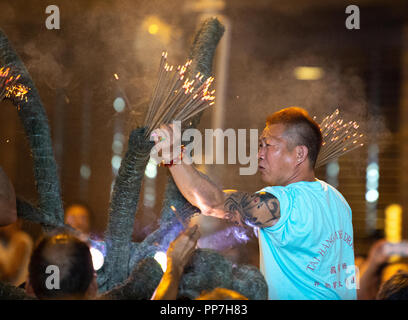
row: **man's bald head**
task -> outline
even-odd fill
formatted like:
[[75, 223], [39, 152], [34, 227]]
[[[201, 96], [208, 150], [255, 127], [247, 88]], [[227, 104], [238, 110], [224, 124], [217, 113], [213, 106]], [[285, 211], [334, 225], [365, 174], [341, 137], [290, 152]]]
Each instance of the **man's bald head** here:
[[[42, 239], [33, 251], [29, 267], [29, 282], [36, 296], [41, 299], [78, 298], [85, 298], [88, 289], [94, 277], [94, 272], [91, 254], [88, 245], [74, 236], [66, 234], [58, 234], [53, 236], [49, 236]], [[51, 275], [46, 272], [47, 267], [52, 265], [58, 267], [59, 273], [59, 285], [60, 289], [53, 289], [47, 288], [47, 279]]]
[[285, 126], [284, 136], [287, 140], [290, 148], [301, 145], [306, 146], [308, 150], [308, 156], [311, 167], [314, 168], [322, 143], [322, 136], [319, 125], [311, 118], [305, 109], [297, 107], [289, 107], [274, 113], [267, 117], [266, 124], [267, 126], [275, 124], [281, 124]]

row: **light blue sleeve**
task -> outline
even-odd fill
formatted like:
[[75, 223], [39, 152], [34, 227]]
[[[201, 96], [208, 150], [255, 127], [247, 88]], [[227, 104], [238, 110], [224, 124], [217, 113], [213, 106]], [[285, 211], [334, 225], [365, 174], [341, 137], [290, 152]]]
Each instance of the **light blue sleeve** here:
[[256, 193], [266, 192], [274, 195], [278, 199], [280, 208], [280, 217], [278, 221], [274, 226], [263, 228], [262, 229], [269, 232], [272, 232], [281, 228], [285, 223], [289, 217], [291, 210], [292, 210], [293, 200], [290, 194], [287, 189], [288, 188], [278, 186], [266, 187]]

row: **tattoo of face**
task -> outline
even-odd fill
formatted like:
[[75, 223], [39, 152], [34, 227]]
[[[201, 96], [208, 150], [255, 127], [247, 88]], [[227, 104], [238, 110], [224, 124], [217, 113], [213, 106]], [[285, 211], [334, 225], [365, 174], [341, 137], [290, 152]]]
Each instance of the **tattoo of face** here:
[[280, 218], [279, 203], [276, 197], [271, 194], [264, 192], [254, 194], [250, 194], [242, 192], [236, 192], [229, 195], [224, 205], [224, 208], [227, 213], [226, 215], [226, 219], [236, 224], [247, 225], [253, 227], [261, 227], [267, 225], [273, 225]]

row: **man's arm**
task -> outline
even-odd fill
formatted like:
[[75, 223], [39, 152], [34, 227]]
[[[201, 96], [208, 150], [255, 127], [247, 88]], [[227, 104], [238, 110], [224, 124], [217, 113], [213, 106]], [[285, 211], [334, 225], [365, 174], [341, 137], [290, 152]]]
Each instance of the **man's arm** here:
[[232, 190], [223, 190], [193, 167], [193, 165], [183, 164], [170, 166], [170, 171], [177, 186], [185, 198], [192, 204], [200, 209], [202, 214], [228, 220], [233, 223], [243, 226], [260, 227], [269, 227], [275, 225], [278, 221], [280, 217], [280, 208], [278, 199], [274, 195], [264, 192], [254, 194]]
[[16, 200], [14, 188], [12, 184], [7, 176], [0, 166], [0, 226], [4, 226], [15, 222], [17, 218], [16, 204]]
[[[188, 164], [183, 161], [181, 163], [172, 165], [169, 168], [173, 178], [178, 188], [185, 198], [193, 205], [199, 208], [202, 214], [228, 220], [234, 223], [244, 226], [268, 227], [276, 224], [280, 216], [279, 203], [278, 199], [273, 195], [266, 193], [259, 193], [253, 194], [231, 190], [225, 192], [205, 175], [199, 172], [192, 164]], [[162, 125], [155, 138], [156, 143], [160, 141], [159, 136], [165, 137], [165, 140], [171, 148], [174, 134], [172, 125]], [[172, 155], [172, 158], [177, 158], [179, 155]], [[174, 136], [181, 136], [179, 133]]]
[[252, 194], [231, 190], [229, 191], [225, 191], [226, 198], [224, 203], [225, 219], [242, 226], [261, 227], [269, 227], [275, 225], [278, 221], [280, 217], [280, 208], [278, 199], [273, 195], [269, 193], [263, 192]]

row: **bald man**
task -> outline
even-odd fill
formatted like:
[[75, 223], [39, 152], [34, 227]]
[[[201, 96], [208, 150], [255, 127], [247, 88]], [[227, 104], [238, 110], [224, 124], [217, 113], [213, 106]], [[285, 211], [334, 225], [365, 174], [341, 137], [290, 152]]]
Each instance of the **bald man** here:
[[[268, 284], [269, 299], [278, 300], [319, 300], [356, 299], [356, 288], [353, 274], [354, 266], [354, 256], [352, 214], [351, 209], [342, 195], [333, 187], [315, 177], [315, 163], [323, 141], [319, 125], [310, 117], [306, 110], [296, 107], [289, 107], [281, 110], [267, 117], [266, 124], [259, 141], [258, 162], [260, 175], [266, 186], [258, 192], [251, 193], [234, 190], [223, 190], [191, 165], [185, 162], [169, 166], [170, 173], [183, 196], [192, 204], [200, 209], [202, 214], [227, 220], [233, 223], [258, 229], [260, 253], [260, 269]], [[168, 126], [161, 126], [162, 133], [155, 137], [155, 142], [163, 141], [171, 145], [174, 127]]]

